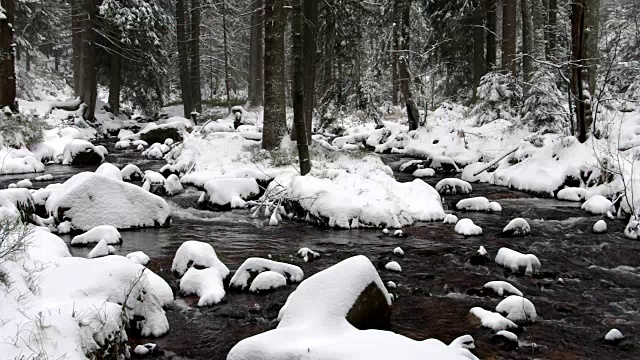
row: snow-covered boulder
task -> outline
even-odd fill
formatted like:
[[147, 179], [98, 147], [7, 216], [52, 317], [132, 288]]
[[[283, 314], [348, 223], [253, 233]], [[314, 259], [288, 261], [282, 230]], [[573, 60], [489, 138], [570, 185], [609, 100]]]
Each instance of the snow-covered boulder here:
[[249, 291], [253, 293], [258, 293], [266, 291], [275, 290], [279, 288], [287, 286], [287, 280], [285, 276], [278, 272], [272, 271], [265, 271], [260, 273], [259, 273], [251, 283]]
[[257, 181], [252, 178], [222, 178], [208, 181], [204, 185], [205, 191], [198, 201], [199, 206], [210, 209], [215, 211], [220, 210], [225, 210], [233, 208], [242, 208], [246, 206], [246, 201], [256, 199], [260, 196], [261, 192]]
[[204, 126], [200, 129], [200, 133], [205, 134], [213, 133], [218, 132], [232, 132], [234, 131], [233, 127], [227, 124], [217, 122], [213, 121], [210, 121]]
[[24, 179], [17, 182], [16, 185], [17, 188], [32, 189], [33, 187], [33, 185], [30, 179]]
[[482, 287], [493, 290], [498, 296], [503, 296], [505, 293], [514, 295], [523, 296], [522, 292], [515, 287], [511, 284], [505, 281], [489, 281]]
[[466, 236], [475, 236], [482, 235], [482, 228], [474, 224], [471, 219], [466, 218], [458, 221], [455, 226], [454, 231], [458, 234]]
[[210, 244], [198, 241], [191, 240], [183, 243], [177, 250], [173, 260], [171, 270], [179, 276], [182, 276], [190, 267], [195, 266], [206, 268], [212, 268], [216, 269], [223, 279], [229, 275], [230, 271], [218, 258], [214, 249]]
[[567, 187], [562, 189], [558, 192], [556, 196], [558, 200], [571, 201], [576, 202], [583, 201], [589, 197], [589, 192], [584, 188], [571, 187]]
[[489, 200], [485, 197], [474, 197], [460, 200], [456, 205], [456, 210], [473, 211], [489, 211], [490, 209]]
[[101, 241], [101, 240], [105, 240], [108, 245], [118, 245], [122, 243], [122, 238], [120, 234], [116, 228], [110, 225], [101, 225], [95, 227], [88, 231], [83, 234], [74, 237], [71, 242], [71, 245], [83, 245], [97, 243]]
[[113, 248], [109, 246], [106, 240], [102, 239], [101, 239], [88, 254], [87, 257], [89, 259], [106, 256], [114, 253], [115, 252]]
[[136, 135], [139, 139], [151, 144], [156, 143], [164, 143], [165, 139], [170, 138], [176, 141], [182, 141], [184, 131], [190, 132], [193, 127], [191, 123], [188, 119], [180, 117], [175, 117], [167, 119], [166, 123], [159, 125], [152, 124], [142, 130]]
[[104, 157], [108, 152], [101, 146], [95, 146], [88, 141], [80, 139], [73, 139], [64, 146], [62, 164], [65, 165], [98, 165], [104, 161]]
[[640, 222], [636, 220], [632, 217], [627, 225], [624, 230], [624, 236], [628, 238], [633, 240], [637, 240], [639, 235], [640, 235]]
[[538, 272], [541, 267], [540, 262], [536, 256], [532, 254], [524, 254], [508, 248], [499, 248], [498, 254], [496, 256], [495, 261], [497, 264], [508, 268], [514, 272], [523, 272], [528, 275]]
[[536, 310], [532, 302], [520, 295], [510, 295], [499, 303], [496, 308], [496, 312], [503, 314], [508, 319], [514, 322], [535, 322], [537, 318]]
[[170, 209], [167, 203], [161, 198], [145, 191], [139, 187], [102, 175], [88, 172], [84, 172], [75, 175], [53, 191], [46, 201], [46, 211], [53, 215], [57, 222], [70, 221], [73, 227], [78, 230], [88, 230], [98, 225], [109, 224], [119, 229], [160, 226], [169, 226], [171, 218]]
[[393, 253], [394, 255], [402, 257], [405, 254], [402, 248], [401, 247], [397, 247], [393, 249]]
[[180, 281], [180, 291], [185, 295], [189, 295], [194, 294], [199, 296], [198, 306], [210, 306], [218, 303], [224, 298], [225, 294], [223, 283], [224, 276], [215, 267], [207, 268], [200, 270], [190, 266]]
[[392, 262], [388, 262], [385, 266], [385, 270], [386, 269], [393, 272], [402, 272], [402, 269], [398, 262], [394, 261], [390, 261]]
[[503, 343], [507, 350], [512, 350], [518, 348], [518, 339], [517, 335], [512, 332], [505, 330], [500, 330], [494, 334], [491, 338], [491, 343]]
[[132, 143], [133, 146], [140, 146], [147, 147], [148, 145], [148, 143], [146, 141], [142, 140], [134, 140]]
[[604, 221], [606, 220], [598, 220], [594, 225], [592, 229], [592, 232], [596, 234], [600, 234], [608, 232], [607, 231], [607, 223]]
[[471, 184], [463, 180], [455, 178], [447, 178], [440, 181], [436, 184], [435, 189], [441, 194], [447, 195], [464, 194], [468, 194], [472, 192], [472, 188]]
[[514, 218], [507, 224], [503, 230], [503, 234], [510, 236], [525, 236], [529, 234], [531, 230], [529, 224], [525, 219], [521, 218]]
[[309, 262], [310, 260], [314, 260], [320, 257], [319, 253], [312, 250], [307, 247], [305, 247], [298, 250], [297, 255], [302, 258], [305, 262]]
[[132, 164], [127, 164], [121, 171], [121, 173], [123, 181], [138, 181], [142, 180], [143, 176], [142, 172], [136, 165]]
[[116, 166], [110, 163], [102, 163], [95, 171], [95, 173], [110, 177], [114, 179], [119, 181], [123, 181], [123, 177], [120, 169]]
[[506, 318], [498, 313], [492, 312], [479, 307], [474, 307], [469, 312], [480, 320], [482, 326], [497, 331], [509, 329], [517, 329], [518, 327], [514, 322]]
[[445, 224], [456, 224], [458, 221], [458, 219], [456, 215], [451, 214], [447, 214], [444, 219], [443, 222]]
[[501, 212], [502, 210], [502, 209], [501, 205], [497, 202], [494, 201], [489, 203], [489, 211], [492, 212]]
[[420, 178], [425, 177], [431, 177], [435, 176], [435, 170], [434, 170], [430, 168], [424, 168], [422, 169], [418, 169], [413, 172], [412, 176]]
[[172, 196], [177, 195], [185, 191], [177, 175], [173, 174], [171, 174], [166, 180], [164, 185], [165, 193], [168, 196]]
[[30, 190], [22, 188], [12, 188], [0, 190], [0, 217], [6, 216], [15, 219], [21, 219], [24, 223], [29, 223], [36, 211], [35, 201], [30, 191]]
[[164, 155], [160, 149], [158, 148], [150, 148], [144, 151], [143, 151], [142, 155], [151, 160], [157, 160], [162, 159]]
[[593, 195], [582, 204], [581, 208], [586, 211], [592, 214], [597, 215], [604, 215], [613, 208], [613, 203], [602, 195]]
[[613, 328], [615, 329], [611, 329], [605, 336], [604, 339], [609, 342], [616, 343], [620, 341], [624, 338], [623, 334], [617, 329]]
[[40, 160], [38, 156], [25, 148], [17, 150], [0, 146], [0, 159], [2, 159], [0, 170], [0, 175], [45, 172], [45, 166]]
[[139, 264], [145, 266], [150, 262], [150, 259], [148, 255], [141, 251], [136, 251], [126, 255], [126, 258], [137, 264]]
[[146, 170], [144, 175], [142, 189], [158, 195], [165, 195], [165, 184], [166, 180], [162, 174], [152, 170]]
[[230, 287], [245, 289], [250, 285], [248, 283], [252, 274], [258, 274], [265, 271], [271, 271], [279, 273], [286, 277], [291, 282], [297, 283], [303, 280], [304, 274], [301, 268], [297, 266], [285, 263], [259, 258], [247, 258], [238, 269], [230, 281]]
[[123, 150], [128, 149], [131, 145], [131, 143], [132, 142], [124, 140], [126, 141], [120, 141], [116, 142], [115, 146], [115, 150]]

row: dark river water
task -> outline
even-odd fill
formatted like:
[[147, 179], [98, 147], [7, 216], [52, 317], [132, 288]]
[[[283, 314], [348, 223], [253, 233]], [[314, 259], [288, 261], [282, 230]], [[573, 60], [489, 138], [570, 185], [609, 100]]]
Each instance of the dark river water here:
[[[640, 243], [623, 238], [624, 221], [608, 221], [609, 233], [600, 235], [591, 234], [591, 227], [601, 217], [589, 216], [579, 208], [579, 204], [536, 198], [524, 193], [484, 184], [474, 184], [473, 196], [484, 196], [502, 204], [502, 213], [457, 213], [459, 218], [467, 217], [483, 228], [483, 236], [465, 238], [455, 233], [452, 226], [439, 223], [422, 223], [403, 229], [407, 238], [384, 236], [379, 229], [332, 230], [297, 222], [285, 221], [275, 227], [266, 226], [266, 219], [252, 220], [247, 211], [217, 213], [195, 209], [195, 204], [200, 191], [192, 189], [179, 196], [167, 199], [173, 211], [173, 222], [170, 228], [146, 229], [121, 232], [125, 243], [116, 250], [121, 256], [140, 249], [152, 258], [149, 267], [178, 289], [178, 280], [169, 272], [176, 249], [186, 240], [198, 240], [212, 244], [221, 260], [231, 269], [237, 269], [247, 257], [268, 257], [300, 266], [307, 277], [346, 258], [361, 254], [368, 256], [377, 267], [384, 282], [392, 280], [399, 286], [391, 291], [398, 297], [393, 307], [392, 330], [417, 340], [435, 337], [447, 343], [459, 336], [469, 334], [475, 338], [475, 354], [482, 359], [640, 359], [639, 335], [640, 325]], [[278, 311], [296, 285], [264, 295], [229, 292], [221, 304], [211, 307], [197, 308], [197, 298], [176, 296], [177, 301], [167, 312], [171, 328], [167, 335], [154, 339], [130, 338], [133, 344], [154, 342], [164, 351], [156, 358], [169, 359], [225, 359], [230, 348], [243, 338], [275, 328]], [[514, 351], [491, 341], [492, 331], [481, 327], [468, 313], [475, 305], [493, 311], [500, 300], [499, 297], [468, 295], [492, 280], [506, 280], [518, 288], [536, 306], [538, 321], [516, 331], [521, 346]], [[536, 254], [542, 263], [542, 274], [532, 277], [514, 275], [493, 263], [477, 266], [470, 265], [469, 258], [482, 244], [493, 258], [499, 248], [505, 246], [518, 251]], [[159, 169], [164, 163], [142, 159], [135, 151], [115, 152], [112, 142], [101, 142], [111, 151], [106, 160], [121, 167], [132, 162], [142, 169]], [[524, 238], [501, 237], [501, 229], [514, 217], [524, 217], [532, 227], [532, 235]], [[96, 169], [51, 165], [46, 168], [59, 183], [78, 172]], [[306, 263], [294, 255], [302, 247], [308, 247], [323, 254], [319, 260]], [[625, 340], [616, 346], [605, 343], [603, 337], [613, 326], [625, 334]], [[393, 258], [401, 264], [403, 273], [390, 273], [384, 269], [384, 263]], [[4, 188], [11, 182], [39, 175], [0, 176], [0, 187]], [[452, 208], [458, 200], [467, 196], [445, 196], [445, 207]], [[396, 245], [403, 248], [405, 255], [401, 260], [391, 254]], [[88, 248], [70, 248], [74, 256], [86, 256]], [[384, 161], [397, 168], [399, 158], [385, 155]], [[398, 174], [399, 181], [412, 180], [411, 176]], [[433, 186], [441, 177], [424, 179]], [[49, 184], [33, 182], [38, 188]]]

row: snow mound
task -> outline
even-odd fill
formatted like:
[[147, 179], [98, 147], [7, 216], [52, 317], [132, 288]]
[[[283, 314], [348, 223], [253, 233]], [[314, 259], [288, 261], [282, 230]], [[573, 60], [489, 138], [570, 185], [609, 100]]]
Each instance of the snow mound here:
[[404, 252], [402, 248], [401, 247], [397, 247], [393, 249], [393, 254], [397, 256], [404, 256], [405, 253]]
[[150, 259], [148, 255], [141, 251], [135, 251], [137, 252], [133, 252], [126, 255], [126, 258], [130, 259], [132, 262], [145, 266], [150, 262]]
[[497, 336], [501, 336], [510, 341], [516, 343], [518, 342], [518, 336], [513, 333], [509, 331], [505, 330], [501, 330], [497, 332], [496, 333]]
[[471, 184], [466, 181], [460, 179], [454, 178], [448, 178], [441, 180], [436, 184], [435, 189], [441, 194], [449, 195], [462, 194], [468, 194], [472, 192], [472, 188]]
[[458, 234], [466, 236], [475, 236], [482, 235], [482, 228], [474, 224], [471, 219], [466, 218], [458, 221], [455, 226], [454, 231]]
[[34, 178], [35, 181], [51, 181], [53, 180], [53, 176], [50, 174], [46, 174]]
[[460, 200], [456, 205], [456, 209], [460, 210], [471, 211], [490, 211], [490, 203], [488, 199], [484, 197], [474, 197]]
[[5, 175], [27, 173], [45, 172], [45, 165], [40, 161], [36, 155], [24, 148], [19, 150], [11, 149], [4, 147], [0, 147], [0, 159], [2, 159], [0, 169], [0, 175]]
[[496, 311], [506, 316], [507, 319], [516, 322], [535, 322], [537, 318], [537, 314], [533, 303], [524, 297], [516, 295], [510, 295], [499, 303], [496, 308]]
[[521, 296], [523, 296], [522, 292], [515, 287], [511, 284], [505, 281], [491, 281], [486, 283], [483, 287], [489, 289], [493, 290], [498, 296], [502, 296], [506, 293]]
[[220, 273], [216, 268], [208, 268], [200, 270], [191, 266], [180, 280], [180, 291], [185, 295], [189, 295], [194, 294], [200, 297], [198, 302], [198, 306], [209, 306], [217, 304], [223, 299], [226, 294], [224, 289], [223, 282], [224, 277]]
[[390, 261], [392, 262], [388, 262], [385, 266], [385, 269], [395, 272], [402, 272], [401, 266], [395, 261]]
[[122, 150], [127, 149], [131, 146], [131, 142], [129, 141], [123, 140], [125, 141], [120, 141], [116, 142], [115, 146], [115, 150]]
[[24, 179], [17, 182], [16, 185], [17, 188], [22, 188], [29, 189], [33, 188], [33, 185], [30, 179]]
[[612, 329], [605, 335], [605, 339], [606, 341], [615, 342], [622, 340], [624, 337], [622, 333], [617, 329], [613, 328], [615, 329]]
[[627, 225], [624, 230], [624, 236], [628, 238], [633, 240], [637, 240], [639, 235], [640, 229], [640, 222], [636, 220], [635, 221], [632, 217]]
[[114, 179], [119, 181], [123, 181], [123, 177], [120, 169], [116, 166], [110, 163], [102, 163], [95, 171], [95, 173], [110, 177]]
[[73, 139], [64, 146], [62, 164], [65, 165], [85, 165], [98, 164], [104, 161], [104, 157], [107, 153], [103, 146], [95, 146], [88, 141], [80, 139]]
[[444, 219], [443, 222], [445, 224], [456, 224], [458, 221], [458, 217], [452, 214], [447, 214]]
[[143, 178], [143, 174], [141, 170], [136, 165], [132, 164], [127, 164], [121, 171], [122, 179], [125, 181], [138, 181], [142, 179]]
[[260, 273], [266, 271], [271, 271], [276, 272], [286, 277], [290, 281], [296, 283], [302, 281], [304, 274], [301, 268], [297, 266], [285, 263], [278, 262], [266, 259], [258, 258], [253, 257], [245, 260], [235, 273], [230, 282], [230, 286], [243, 289], [246, 289], [252, 273]]
[[515, 329], [519, 327], [512, 321], [506, 318], [498, 313], [492, 312], [479, 307], [475, 307], [470, 310], [470, 313], [480, 319], [482, 326], [497, 331], [509, 329]]
[[193, 266], [197, 266], [216, 269], [223, 279], [229, 275], [230, 271], [218, 258], [214, 249], [210, 244], [198, 241], [191, 240], [183, 243], [177, 250], [173, 260], [171, 270], [181, 276], [186, 272], [189, 267]]
[[581, 208], [586, 211], [592, 214], [597, 215], [604, 215], [613, 208], [613, 203], [602, 195], [593, 195], [582, 204]]
[[600, 234], [608, 232], [607, 231], [607, 223], [603, 220], [598, 220], [594, 225], [592, 229], [592, 232], [596, 234]]
[[164, 145], [170, 146], [173, 145], [174, 141], [172, 138], [167, 138], [166, 140], [165, 138]]
[[199, 204], [204, 205], [213, 209], [232, 208], [245, 208], [247, 200], [256, 198], [260, 193], [260, 189], [256, 180], [252, 178], [222, 178], [208, 181], [204, 185], [205, 192], [198, 201]]
[[514, 218], [507, 224], [503, 230], [503, 233], [508, 233], [513, 236], [527, 236], [530, 232], [530, 227], [528, 223], [525, 219], [521, 218]]
[[89, 253], [87, 256], [88, 259], [91, 259], [106, 256], [112, 254], [114, 251], [109, 246], [106, 240], [102, 239], [101, 239]]
[[287, 280], [285, 276], [280, 273], [273, 271], [265, 271], [258, 274], [252, 282], [249, 291], [253, 293], [256, 293], [264, 291], [273, 290], [286, 286]]
[[501, 205], [497, 202], [494, 201], [489, 203], [489, 211], [494, 212], [501, 212], [502, 210], [502, 209]]
[[583, 201], [589, 197], [589, 193], [586, 189], [582, 188], [571, 187], [567, 187], [562, 189], [558, 192], [556, 196], [558, 200], [571, 201], [576, 202]]
[[421, 178], [424, 177], [431, 177], [435, 176], [435, 170], [434, 170], [430, 168], [422, 168], [424, 169], [419, 169], [413, 172], [412, 176]]
[[122, 244], [122, 238], [120, 234], [116, 228], [110, 225], [101, 225], [93, 228], [83, 234], [74, 237], [71, 242], [71, 245], [80, 245], [96, 243], [100, 242], [101, 240], [105, 240], [107, 244], [111, 245], [116, 244]]
[[98, 174], [85, 172], [74, 175], [61, 186], [53, 191], [46, 202], [46, 210], [55, 217], [57, 221], [69, 220], [74, 228], [80, 230], [88, 230], [98, 225], [109, 224], [119, 229], [159, 226], [169, 226], [171, 217], [169, 206], [162, 198], [144, 191], [140, 187]]
[[320, 254], [306, 247], [305, 247], [298, 250], [297, 255], [302, 258], [305, 262], [309, 262], [309, 260], [313, 260], [319, 258]]
[[392, 281], [388, 281], [387, 284], [386, 283], [388, 289], [393, 289], [397, 288], [397, 287], [396, 283]]
[[173, 174], [171, 174], [166, 180], [164, 186], [165, 190], [165, 194], [168, 196], [173, 196], [181, 193], [185, 191], [177, 175]]
[[523, 254], [511, 249], [502, 247], [504, 248], [500, 248], [496, 256], [495, 261], [497, 264], [508, 268], [514, 272], [523, 272], [528, 275], [538, 272], [541, 267], [540, 262], [536, 256], [532, 254]]

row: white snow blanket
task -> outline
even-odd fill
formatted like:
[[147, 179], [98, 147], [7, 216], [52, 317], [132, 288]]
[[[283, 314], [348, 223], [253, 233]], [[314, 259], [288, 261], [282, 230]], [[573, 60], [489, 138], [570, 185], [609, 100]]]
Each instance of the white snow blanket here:
[[159, 197], [149, 193], [137, 186], [102, 175], [88, 172], [84, 172], [75, 175], [69, 179], [61, 186], [53, 191], [46, 201], [46, 210], [55, 217], [58, 222], [68, 219], [74, 228], [80, 230], [88, 230], [99, 225], [108, 224], [120, 229], [143, 227], [164, 226], [170, 223], [170, 209], [166, 201]]
[[0, 146], [0, 175], [43, 172], [45, 171], [45, 166], [35, 154], [25, 148], [19, 149], [13, 149]]

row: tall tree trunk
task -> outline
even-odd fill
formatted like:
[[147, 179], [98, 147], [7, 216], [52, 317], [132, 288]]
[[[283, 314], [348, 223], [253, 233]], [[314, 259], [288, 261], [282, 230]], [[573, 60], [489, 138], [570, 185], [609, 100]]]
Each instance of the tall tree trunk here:
[[526, 97], [529, 88], [532, 75], [534, 70], [532, 56], [534, 56], [534, 38], [532, 18], [529, 6], [529, 0], [520, 0], [522, 23], [522, 54], [523, 58], [522, 60], [523, 68], [522, 68], [524, 84], [523, 90]]
[[[200, 0], [191, 0], [191, 28], [190, 51], [190, 76], [191, 92], [194, 110], [198, 112], [202, 112], [202, 102], [200, 80], [200, 34], [201, 12], [201, 5]], [[225, 5], [224, 0], [223, 2], [223, 8]]]
[[263, 92], [263, 80], [264, 74], [263, 63], [264, 65], [263, 56], [264, 49], [263, 38], [263, 14], [262, 16], [263, 5], [262, 0], [254, 0], [254, 11], [251, 18], [250, 47], [249, 87], [249, 101], [252, 106], [261, 106], [263, 103], [264, 90]]
[[96, 33], [95, 28], [97, 25], [96, 17], [97, 9], [95, 0], [83, 0], [82, 17], [82, 55], [81, 59], [82, 63], [82, 93], [81, 100], [86, 106], [83, 115], [84, 120], [94, 121], [95, 110], [97, 99], [97, 80], [96, 57]]
[[187, 22], [186, 10], [184, 4], [184, 0], [176, 0], [176, 26], [179, 63], [180, 81], [182, 98], [185, 118], [190, 118], [190, 115], [193, 110], [193, 99], [191, 94], [190, 73], [187, 37]]
[[547, 60], [553, 61], [556, 57], [557, 21], [558, 4], [557, 1], [559, 0], [548, 0], [548, 21], [546, 29], [548, 42]]
[[504, 70], [511, 73], [514, 78], [516, 75], [516, 32], [517, 24], [516, 26], [517, 12], [517, 0], [504, 0], [503, 9], [502, 40], [502, 66]]
[[29, 72], [31, 71], [31, 57], [30, 52], [28, 47], [25, 47], [25, 63], [26, 71]]
[[477, 88], [479, 87], [481, 78], [485, 73], [484, 37], [483, 11], [482, 7], [479, 3], [475, 9], [473, 25], [473, 79], [473, 102], [477, 102]]
[[265, 44], [264, 91], [264, 118], [262, 147], [267, 150], [272, 150], [280, 146], [280, 144], [287, 131], [285, 104], [285, 92], [284, 71], [285, 65], [284, 44], [285, 16], [284, 0], [265, 0]]
[[496, 0], [485, 0], [485, 4], [487, 16], [486, 29], [487, 27], [486, 38], [486, 71], [493, 71], [496, 65], [497, 53], [496, 35], [497, 29], [496, 24]]
[[297, 135], [296, 139], [299, 157], [300, 169], [301, 175], [305, 175], [310, 172], [311, 166], [307, 138], [307, 130], [304, 115], [304, 106], [305, 100], [303, 76], [303, 41], [302, 37], [303, 27], [302, 0], [293, 0], [292, 17], [292, 45], [293, 99], [294, 123]]
[[54, 69], [57, 73], [59, 71], [60, 61], [61, 52], [59, 49], [55, 49], [54, 52]]
[[411, 76], [409, 72], [410, 27], [410, 20], [411, 0], [395, 0], [400, 2], [400, 9], [402, 16], [401, 43], [401, 47], [402, 52], [399, 56], [399, 66], [400, 86], [406, 107], [409, 126], [410, 131], [418, 128], [419, 124], [419, 111], [415, 102], [411, 89]]
[[228, 49], [228, 41], [226, 13], [227, 13], [226, 0], [223, 0], [222, 4], [223, 26], [223, 45], [224, 57], [225, 81], [225, 85], [227, 105], [228, 110], [229, 114], [231, 113], [230, 94], [230, 87], [231, 85], [229, 75]]
[[73, 79], [74, 83], [74, 92], [76, 96], [82, 96], [82, 63], [81, 59], [82, 43], [82, 23], [81, 19], [82, 13], [82, 0], [71, 0], [71, 20], [72, 42]]
[[585, 11], [584, 15], [585, 29], [584, 47], [585, 65], [588, 70], [588, 76], [589, 90], [592, 95], [595, 95], [596, 90], [597, 70], [599, 59], [598, 43], [599, 33], [599, 14], [600, 0], [585, 0]]
[[303, 31], [303, 64], [305, 77], [304, 78], [304, 120], [307, 136], [307, 140], [310, 145], [311, 141], [313, 112], [315, 105], [316, 72], [317, 62], [318, 10], [318, 1], [314, 0], [307, 0], [303, 2], [303, 16], [304, 20]]
[[[335, 55], [334, 33], [335, 31], [335, 19], [333, 14], [328, 14], [326, 22], [325, 36], [324, 41], [324, 74], [323, 79], [324, 83], [323, 90], [324, 95], [334, 84], [334, 75], [333, 62]], [[331, 11], [331, 7], [326, 6], [327, 11]]]
[[532, 22], [533, 46], [532, 55], [537, 59], [543, 59], [545, 55], [545, 33], [547, 10], [546, 11], [547, 1], [545, 0], [527, 0], [530, 8]]
[[109, 100], [108, 98], [109, 105], [113, 114], [119, 114], [120, 110], [120, 102], [121, 80], [121, 58], [120, 54], [115, 51], [111, 55], [111, 75], [110, 79]]
[[13, 41], [15, 17], [15, 0], [2, 0], [0, 3], [4, 11], [4, 16], [0, 17], [0, 110], [8, 106], [12, 112], [17, 113], [16, 90], [15, 61], [13, 47]]
[[398, 61], [400, 46], [399, 48], [400, 26], [400, 18], [399, 1], [394, 1], [392, 14], [393, 18], [393, 38], [392, 61], [392, 105], [399, 105], [398, 94], [400, 90], [398, 69], [399, 65]]
[[585, 142], [591, 125], [585, 103], [586, 98], [583, 90], [588, 86], [588, 79], [587, 72], [583, 71], [585, 62], [584, 58], [585, 26], [585, 0], [575, 0], [572, 5], [571, 22], [572, 46], [571, 83], [573, 96], [575, 100], [575, 108], [577, 131], [577, 137], [580, 142]]

